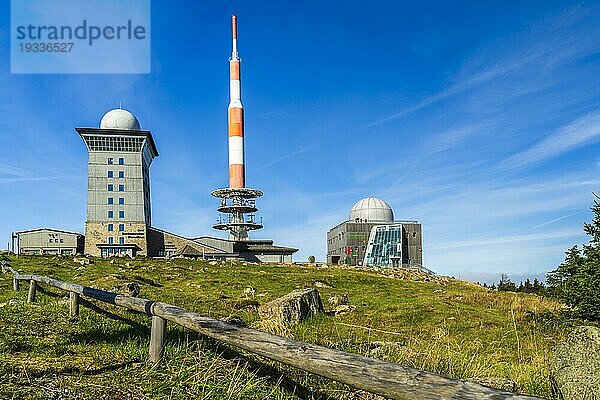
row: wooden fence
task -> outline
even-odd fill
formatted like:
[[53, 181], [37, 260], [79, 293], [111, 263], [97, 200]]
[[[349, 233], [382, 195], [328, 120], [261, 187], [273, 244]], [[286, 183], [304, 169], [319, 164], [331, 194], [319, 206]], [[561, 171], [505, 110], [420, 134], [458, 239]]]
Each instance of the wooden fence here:
[[206, 317], [173, 305], [114, 293], [85, 286], [56, 280], [45, 276], [20, 274], [6, 263], [1, 262], [2, 271], [13, 274], [13, 290], [19, 290], [20, 282], [25, 281], [29, 282], [28, 302], [35, 301], [37, 284], [42, 283], [70, 292], [70, 317], [78, 317], [80, 296], [115, 305], [152, 316], [149, 355], [150, 362], [157, 363], [162, 358], [166, 337], [166, 325], [167, 321], [177, 324], [232, 346], [246, 350], [254, 354], [367, 391], [393, 399], [482, 399], [497, 400], [506, 399], [523, 400], [536, 398], [503, 391], [468, 381], [446, 377], [436, 374], [400, 365], [290, 339]]

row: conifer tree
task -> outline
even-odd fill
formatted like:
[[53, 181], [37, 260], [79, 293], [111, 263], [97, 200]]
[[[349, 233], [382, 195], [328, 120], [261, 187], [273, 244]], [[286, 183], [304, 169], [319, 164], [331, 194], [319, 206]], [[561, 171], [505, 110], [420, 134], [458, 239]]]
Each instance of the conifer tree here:
[[591, 236], [590, 242], [581, 249], [575, 245], [566, 252], [565, 261], [558, 266], [556, 270], [547, 274], [547, 288], [549, 294], [564, 301], [567, 305], [571, 306], [575, 315], [583, 319], [594, 321], [600, 321], [600, 197], [594, 194], [596, 198], [591, 209], [594, 215], [592, 223], [585, 223], [583, 229], [585, 233]]

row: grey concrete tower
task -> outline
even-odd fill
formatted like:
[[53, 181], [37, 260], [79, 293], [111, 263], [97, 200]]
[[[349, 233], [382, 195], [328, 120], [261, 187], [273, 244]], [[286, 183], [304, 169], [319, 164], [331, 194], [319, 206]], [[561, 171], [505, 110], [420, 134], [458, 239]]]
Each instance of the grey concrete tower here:
[[151, 224], [150, 182], [149, 169], [153, 160], [158, 154], [151, 132], [140, 129], [139, 123], [134, 115], [124, 109], [116, 109], [108, 112], [103, 116], [99, 128], [75, 128], [86, 144], [89, 153], [88, 168], [88, 190], [87, 213], [85, 228], [85, 253], [96, 256], [108, 256], [120, 254], [148, 256], [148, 228]]

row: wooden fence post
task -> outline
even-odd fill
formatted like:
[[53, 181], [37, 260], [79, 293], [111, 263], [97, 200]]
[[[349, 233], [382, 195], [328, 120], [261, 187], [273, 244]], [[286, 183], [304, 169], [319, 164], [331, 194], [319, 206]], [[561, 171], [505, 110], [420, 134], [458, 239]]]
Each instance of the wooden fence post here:
[[164, 346], [166, 333], [166, 319], [152, 315], [151, 335], [150, 340], [149, 359], [151, 363], [158, 363], [163, 355]]
[[28, 300], [34, 301], [37, 283], [44, 283], [59, 289], [142, 313], [152, 316], [149, 358], [153, 363], [159, 362], [163, 356], [166, 333], [166, 321], [172, 322], [211, 338], [283, 364], [393, 399], [424, 399], [441, 398], [449, 400], [477, 400], [482, 399], [515, 400], [538, 399], [533, 397], [511, 393], [488, 387], [472, 382], [447, 377], [397, 364], [387, 362], [274, 335], [203, 316], [176, 306], [140, 298], [121, 295], [77, 284], [59, 281], [45, 276], [20, 274], [5, 264], [5, 271], [12, 273], [15, 280], [30, 281]]
[[13, 278], [13, 287], [14, 291], [19, 291], [20, 286], [20, 282], [17, 278]]
[[33, 280], [30, 280], [29, 283], [29, 289], [27, 301], [29, 303], [31, 303], [35, 301], [36, 290], [37, 282]]
[[77, 318], [79, 315], [79, 296], [77, 293], [73, 292], [69, 292], [70, 318]]

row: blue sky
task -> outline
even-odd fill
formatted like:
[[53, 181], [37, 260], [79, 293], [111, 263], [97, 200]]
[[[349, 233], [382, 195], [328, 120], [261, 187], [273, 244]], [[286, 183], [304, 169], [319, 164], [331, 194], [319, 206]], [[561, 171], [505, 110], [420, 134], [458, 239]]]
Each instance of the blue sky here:
[[436, 272], [474, 280], [496, 281], [502, 271], [518, 281], [525, 276], [542, 276], [561, 262], [566, 248], [588, 241], [580, 226], [591, 218], [592, 191], [600, 192], [600, 6], [597, 2], [444, 2], [350, 1], [265, 2], [219, 1], [152, 1], [152, 74], [10, 75], [10, 12], [7, 0], [0, 4], [0, 236], [7, 244], [11, 231], [46, 226], [83, 232], [86, 209], [86, 149], [73, 127], [96, 126], [104, 112], [121, 104], [137, 116], [143, 128], [153, 131], [160, 154], [151, 168], [153, 220], [155, 226], [189, 236], [220, 235], [210, 227], [218, 217], [210, 190], [227, 185], [227, 113], [231, 13], [239, 15], [239, 49], [242, 60], [242, 93], [246, 116], [247, 185], [266, 192], [258, 204], [266, 227], [252, 237], [274, 239], [277, 243], [299, 247], [298, 261], [312, 255], [325, 259], [326, 231], [346, 218], [353, 202], [372, 194], [388, 201], [399, 219], [417, 219], [423, 223], [425, 264]]

